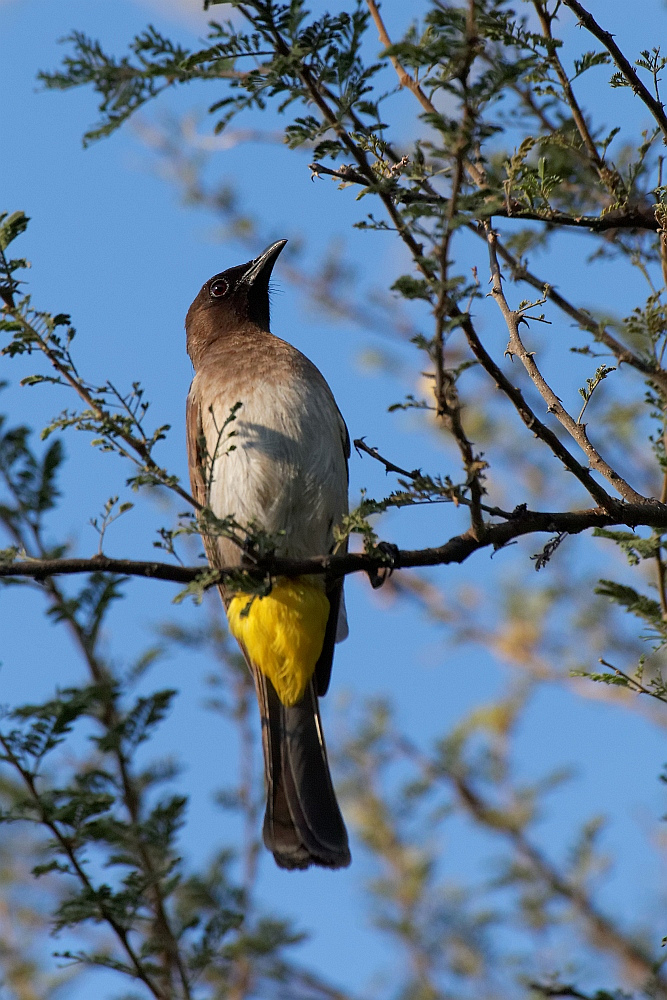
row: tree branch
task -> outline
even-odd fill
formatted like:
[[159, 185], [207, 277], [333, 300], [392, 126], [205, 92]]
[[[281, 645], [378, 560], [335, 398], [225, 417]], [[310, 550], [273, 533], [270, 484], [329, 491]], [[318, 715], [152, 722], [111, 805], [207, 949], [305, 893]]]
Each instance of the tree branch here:
[[576, 0], [563, 0], [564, 5], [574, 12], [579, 20], [580, 24], [602, 43], [610, 54], [616, 65], [630, 85], [633, 91], [647, 107], [657, 122], [667, 144], [667, 118], [662, 103], [654, 97], [642, 82], [634, 68], [617, 45], [612, 34], [601, 27], [590, 13]]
[[583, 451], [593, 469], [605, 477], [624, 499], [633, 503], [642, 503], [647, 499], [633, 489], [600, 455], [588, 439], [585, 424], [579, 424], [566, 410], [558, 397], [545, 380], [536, 364], [532, 353], [527, 351], [522, 341], [519, 331], [519, 324], [523, 318], [523, 313], [510, 310], [502, 288], [502, 278], [496, 252], [496, 234], [488, 223], [486, 226], [492, 278], [492, 295], [498, 304], [506, 323], [509, 333], [508, 351], [519, 357], [532, 381], [547, 405], [548, 411], [554, 415]]
[[[0, 563], [0, 578], [23, 577], [41, 581], [53, 576], [103, 572], [188, 584], [206, 575], [204, 588], [215, 586], [227, 578], [238, 577], [240, 570], [252, 575], [284, 576], [291, 578], [303, 575], [326, 575], [335, 578], [358, 572], [372, 572], [387, 566], [387, 553], [350, 553], [318, 556], [307, 559], [291, 559], [268, 555], [257, 558], [255, 563], [212, 570], [201, 566], [190, 567], [153, 561], [143, 561], [96, 555], [90, 558], [32, 559]], [[667, 506], [651, 499], [635, 503], [613, 503], [613, 512], [600, 508], [561, 512], [540, 512], [518, 507], [504, 523], [487, 524], [484, 539], [476, 539], [470, 531], [452, 537], [441, 546], [412, 550], [397, 550], [392, 556], [391, 568], [400, 569], [462, 563], [474, 553], [485, 548], [500, 549], [517, 538], [534, 533], [558, 533], [577, 534], [592, 528], [622, 524], [630, 527], [645, 526], [667, 531]]]
[[594, 937], [606, 951], [616, 954], [634, 974], [659, 986], [664, 986], [665, 982], [656, 971], [656, 963], [650, 954], [620, 931], [613, 922], [599, 911], [586, 893], [578, 886], [563, 876], [528, 838], [523, 829], [498, 821], [498, 810], [484, 801], [465, 779], [452, 776], [451, 780], [462, 802], [478, 822], [499, 832], [510, 840], [519, 854], [525, 858], [541, 880], [556, 895], [568, 901], [586, 924]]
[[[575, 306], [550, 285], [529, 271], [523, 263], [511, 254], [498, 237], [496, 237], [496, 247], [498, 255], [512, 268], [512, 280], [521, 280], [543, 294], [563, 312], [571, 318], [582, 328], [591, 333], [595, 340], [609, 348], [619, 362], [628, 364], [652, 381], [663, 394], [667, 395], [667, 372], [634, 352], [611, 334], [586, 311]], [[470, 224], [469, 228], [486, 241], [486, 232], [483, 226]]]
[[[2, 311], [21, 327], [31, 343], [35, 343], [54, 369], [77, 394], [90, 409], [101, 425], [108, 420], [108, 414], [95, 398], [83, 380], [58, 358], [56, 353], [33, 325], [28, 322], [18, 306], [14, 306], [13, 301], [6, 301]], [[160, 468], [152, 457], [146, 443], [128, 431], [116, 430], [113, 436], [115, 446], [120, 454], [148, 470], [164, 485], [170, 488], [195, 509], [199, 509], [201, 505], [175, 481], [166, 482], [169, 478], [164, 470]], [[120, 439], [136, 454], [137, 458], [117, 443]], [[124, 399], [109, 383], [110, 389], [122, 404]], [[102, 429], [101, 434], [107, 433]]]
[[485, 800], [473, 786], [466, 775], [447, 770], [440, 761], [423, 752], [411, 739], [401, 736], [396, 740], [399, 751], [415, 763], [431, 781], [445, 782], [454, 789], [464, 807], [481, 826], [506, 838], [512, 845], [518, 855], [526, 860], [542, 883], [556, 896], [569, 902], [600, 947], [621, 959], [635, 975], [662, 989], [667, 984], [658, 971], [658, 965], [649, 953], [625, 934], [606, 916], [599, 911], [590, 897], [582, 888], [563, 875], [528, 837], [523, 827], [492, 803]]
[[132, 945], [128, 929], [117, 919], [112, 910], [96, 891], [77, 855], [73, 838], [64, 835], [58, 824], [48, 815], [41, 795], [35, 784], [35, 778], [23, 765], [12, 749], [4, 736], [0, 733], [0, 742], [7, 760], [17, 770], [27, 789], [30, 799], [38, 812], [39, 820], [51, 833], [71, 865], [73, 875], [81, 882], [92, 898], [96, 897], [100, 915], [109, 925], [121, 944], [131, 964], [132, 975], [142, 982], [157, 1000], [168, 1000], [167, 994], [146, 972], [144, 963]]
[[[640, 230], [654, 232], [660, 231], [661, 227], [652, 208], [637, 205], [614, 209], [603, 215], [574, 215], [550, 208], [538, 209], [528, 208], [517, 199], [510, 199], [501, 206], [496, 199], [490, 198], [488, 202], [488, 218], [492, 215], [518, 221], [537, 221], [549, 225], [583, 229], [596, 233], [601, 233], [617, 230]], [[402, 190], [396, 194], [396, 200], [407, 205], [415, 203], [438, 205], [446, 205], [448, 200], [444, 195]], [[327, 173], [340, 179], [366, 183], [351, 171], [347, 173], [342, 169], [338, 171], [325, 169], [317, 165], [317, 172]], [[481, 218], [485, 217], [483, 210], [478, 212]]]
[[[389, 58], [395, 70], [401, 86], [410, 89], [426, 112], [433, 115], [438, 115], [438, 111], [423, 91], [415, 79], [405, 69], [395, 56], [390, 54]], [[378, 32], [379, 39], [387, 49], [391, 47], [392, 43], [385, 26], [375, 0], [365, 0]]]
[[586, 149], [591, 163], [605, 186], [612, 196], [616, 196], [622, 181], [617, 171], [610, 169], [599, 152], [584, 115], [575, 96], [568, 76], [558, 55], [551, 29], [551, 24], [555, 15], [547, 13], [546, 4], [541, 0], [533, 0], [533, 4], [540, 20], [542, 26], [544, 37], [548, 45], [549, 59], [557, 74], [566, 102], [571, 110], [573, 119]]
[[539, 221], [550, 225], [586, 229], [596, 234], [620, 229], [641, 230], [656, 232], [660, 228], [652, 209], [635, 206], [613, 210], [603, 216], [573, 215], [548, 208], [540, 211], [527, 209], [516, 201], [511, 201], [509, 207], [498, 206], [493, 208], [492, 215], [518, 220]]

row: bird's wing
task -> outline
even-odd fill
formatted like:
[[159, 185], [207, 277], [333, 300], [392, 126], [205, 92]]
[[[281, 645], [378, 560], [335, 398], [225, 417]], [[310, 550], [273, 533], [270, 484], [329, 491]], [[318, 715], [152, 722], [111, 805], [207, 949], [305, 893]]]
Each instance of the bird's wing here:
[[[204, 507], [209, 506], [209, 490], [205, 479], [206, 445], [202, 415], [201, 400], [192, 387], [186, 402], [186, 435], [188, 462], [192, 495], [196, 501]], [[213, 537], [202, 534], [202, 539], [209, 563], [214, 567], [234, 566], [240, 564], [240, 555], [238, 547], [229, 539], [221, 537]], [[225, 606], [228, 600], [222, 587], [220, 590]]]
[[206, 487], [203, 469], [203, 458], [201, 445], [203, 436], [203, 429], [201, 415], [201, 404], [195, 393], [191, 390], [187, 398], [186, 409], [186, 434], [188, 462], [192, 494], [195, 500], [204, 506], [207, 504]]
[[[343, 595], [343, 579], [339, 578], [325, 590], [330, 603], [330, 613], [326, 629], [322, 650], [315, 669], [315, 687], [317, 695], [321, 697], [327, 693], [331, 676], [335, 644], [347, 636], [347, 623]], [[345, 460], [345, 468], [349, 483], [349, 467], [348, 462], [351, 451], [349, 431], [340, 412], [336, 406], [341, 436], [341, 443]], [[338, 551], [346, 552], [348, 547], [347, 538]]]

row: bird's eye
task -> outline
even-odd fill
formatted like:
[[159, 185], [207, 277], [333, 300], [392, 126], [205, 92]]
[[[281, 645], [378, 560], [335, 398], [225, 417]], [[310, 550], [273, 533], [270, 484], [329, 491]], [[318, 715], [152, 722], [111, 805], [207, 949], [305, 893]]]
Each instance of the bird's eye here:
[[229, 283], [223, 278], [218, 278], [211, 284], [209, 289], [211, 297], [216, 298], [220, 298], [225, 296], [229, 290]]

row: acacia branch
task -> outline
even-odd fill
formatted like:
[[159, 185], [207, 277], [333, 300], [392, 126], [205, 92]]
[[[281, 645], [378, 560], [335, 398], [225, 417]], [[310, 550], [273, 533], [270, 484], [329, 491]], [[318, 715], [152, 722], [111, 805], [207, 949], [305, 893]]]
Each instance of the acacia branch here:
[[496, 252], [496, 234], [487, 223], [486, 229], [492, 279], [492, 295], [499, 307], [507, 326], [509, 334], [508, 351], [513, 355], [518, 356], [532, 381], [547, 405], [548, 411], [554, 415], [583, 451], [593, 469], [605, 477], [624, 499], [633, 503], [641, 503], [647, 500], [632, 488], [601, 456], [589, 440], [586, 431], [586, 425], [578, 423], [567, 411], [558, 397], [545, 380], [536, 363], [532, 353], [526, 350], [519, 331], [519, 325], [523, 318], [523, 313], [514, 311], [510, 308], [502, 288], [502, 278]]
[[100, 916], [109, 924], [122, 946], [131, 964], [131, 974], [142, 982], [157, 1000], [168, 1000], [167, 995], [147, 974], [143, 963], [130, 941], [128, 930], [115, 916], [112, 909], [95, 889], [77, 855], [74, 838], [64, 835], [59, 826], [46, 811], [42, 797], [35, 783], [35, 776], [26, 769], [13, 751], [6, 738], [0, 733], [0, 745], [3, 749], [5, 758], [18, 772], [25, 785], [32, 803], [37, 811], [39, 820], [51, 833], [71, 866], [72, 874], [77, 877], [91, 898], [95, 898], [99, 909]]
[[[0, 578], [24, 577], [42, 581], [54, 576], [101, 572], [187, 584], [202, 578], [204, 588], [216, 586], [228, 578], [238, 578], [240, 569], [251, 575], [292, 578], [303, 575], [326, 575], [335, 579], [357, 572], [373, 573], [388, 566], [388, 557], [384, 551], [367, 553], [348, 553], [318, 556], [306, 559], [292, 559], [271, 555], [257, 557], [255, 562], [212, 570], [199, 566], [183, 566], [161, 562], [126, 559], [97, 555], [90, 558], [24, 559], [0, 563]], [[667, 531], [667, 506], [657, 501], [643, 500], [637, 503], [615, 503], [611, 511], [600, 508], [560, 512], [539, 512], [518, 507], [505, 522], [488, 524], [483, 539], [476, 539], [470, 530], [452, 537], [441, 546], [412, 550], [396, 550], [391, 556], [391, 568], [400, 569], [462, 563], [474, 553], [485, 548], [500, 549], [516, 538], [535, 533], [557, 533], [578, 534], [589, 529], [623, 524], [630, 527], [645, 526]]]
[[482, 538], [486, 529], [482, 513], [481, 498], [485, 491], [482, 483], [483, 471], [487, 464], [476, 454], [463, 426], [462, 407], [455, 378], [445, 366], [445, 318], [451, 315], [453, 305], [448, 290], [449, 253], [455, 229], [454, 225], [464, 181], [465, 167], [468, 162], [476, 114], [469, 100], [468, 77], [474, 60], [477, 43], [474, 0], [469, 0], [466, 22], [466, 42], [465, 57], [458, 77], [463, 91], [463, 107], [461, 129], [456, 145], [449, 203], [447, 209], [443, 238], [439, 249], [441, 286], [435, 311], [436, 327], [433, 349], [436, 379], [435, 392], [439, 413], [457, 443], [466, 472], [471, 501], [470, 510], [472, 530], [476, 537]]
[[547, 12], [545, 3], [540, 0], [533, 0], [533, 5], [539, 17], [545, 39], [548, 45], [549, 59], [557, 74], [565, 99], [571, 110], [573, 119], [587, 152], [591, 162], [608, 191], [614, 196], [622, 182], [617, 172], [609, 169], [599, 152], [595, 141], [589, 129], [584, 115], [577, 101], [568, 76], [558, 56], [551, 29], [551, 25], [554, 15]]
[[[134, 843], [149, 881], [147, 892], [153, 905], [155, 931], [164, 946], [165, 963], [170, 973], [174, 968], [181, 982], [184, 1000], [190, 1000], [191, 995], [186, 967], [180, 954], [178, 940], [172, 928], [165, 904], [161, 876], [154, 863], [150, 850], [141, 833], [142, 788], [133, 774], [121, 742], [114, 740], [112, 752], [116, 760], [123, 790], [123, 801], [129, 816]], [[53, 578], [57, 573], [34, 577], [43, 581], [53, 610], [57, 610], [68, 627], [88, 668], [92, 680], [101, 689], [109, 692], [105, 699], [100, 721], [110, 733], [117, 731], [121, 720], [112, 691], [110, 674], [95, 651], [96, 632], [94, 639], [82, 624]], [[35, 523], [27, 516], [20, 498], [10, 478], [5, 473], [4, 478], [22, 513], [21, 521], [23, 528], [10, 522], [4, 523], [22, 551], [36, 550], [40, 557], [26, 560], [27, 565], [59, 561], [45, 559], [40, 522]], [[95, 563], [99, 561], [100, 555], [86, 561], [90, 568], [86, 572], [95, 572]], [[118, 935], [135, 965], [136, 957], [130, 952], [126, 939]], [[106, 908], [101, 906], [101, 911], [117, 934], [115, 922], [106, 916]], [[167, 1000], [167, 992], [153, 992], [160, 1000]], [[0, 578], [6, 565], [0, 562]]]
[[[596, 233], [601, 233], [618, 230], [639, 230], [653, 232], [662, 230], [653, 210], [645, 206], [637, 205], [614, 209], [603, 215], [575, 215], [548, 207], [541, 209], [528, 208], [521, 202], [515, 199], [506, 200], [504, 204], [499, 204], [497, 198], [489, 197], [487, 205], [487, 214], [518, 221], [537, 221], [549, 225], [583, 229]], [[422, 203], [432, 205], [446, 205], [448, 200], [445, 195], [402, 190], [396, 194], [396, 200], [407, 205], [415, 203]], [[344, 180], [360, 181], [351, 173], [344, 177], [344, 169], [339, 172], [317, 168], [322, 171]], [[479, 216], [484, 217], [484, 211], [479, 211]]]
[[609, 53], [620, 71], [628, 82], [634, 92], [650, 111], [660, 128], [667, 144], [667, 117], [662, 103], [654, 97], [642, 82], [634, 68], [617, 45], [612, 34], [601, 27], [590, 13], [576, 0], [563, 0], [564, 5], [572, 10], [576, 15], [581, 25], [602, 43]]
[[495, 206], [492, 215], [518, 220], [539, 221], [550, 225], [586, 229], [595, 233], [602, 233], [615, 230], [642, 230], [656, 232], [660, 228], [652, 210], [635, 206], [614, 210], [602, 216], [592, 215], [574, 215], [548, 208], [539, 211], [526, 208], [516, 201], [511, 201], [509, 207]]
[[[506, 248], [500, 239], [496, 235], [496, 247], [498, 255], [511, 267], [513, 280], [521, 280], [541, 293], [581, 327], [591, 333], [595, 340], [609, 348], [619, 362], [630, 365], [653, 382], [663, 394], [667, 394], [667, 372], [655, 364], [637, 354], [616, 338], [603, 326], [584, 310], [575, 306], [545, 281], [534, 274]], [[483, 226], [470, 224], [469, 228], [486, 241], [487, 235]]]
[[[13, 298], [5, 301], [3, 312], [19, 325], [27, 335], [31, 343], [35, 343], [54, 369], [77, 394], [90, 409], [100, 424], [110, 419], [108, 414], [95, 398], [83, 381], [63, 363], [35, 327], [26, 320], [19, 307], [14, 306]], [[168, 486], [190, 505], [198, 509], [201, 505], [176, 482], [165, 483], [166, 472], [157, 465], [144, 441], [127, 431], [116, 430], [113, 436], [114, 443], [120, 454], [144, 468], [163, 484]], [[125, 441], [131, 452], [119, 445], [119, 440]], [[110, 385], [111, 389], [123, 403], [122, 397]], [[107, 432], [101, 429], [100, 433], [106, 436]]]
[[539, 419], [525, 399], [520, 389], [514, 386], [486, 350], [479, 338], [469, 315], [456, 310], [455, 314], [459, 320], [471, 350], [481, 365], [494, 382], [497, 388], [503, 392], [514, 406], [523, 422], [534, 435], [544, 442], [563, 464], [567, 470], [573, 474], [602, 508], [615, 516], [619, 516], [615, 509], [617, 503], [593, 477], [590, 471], [577, 461], [555, 433]]
[[[403, 66], [397, 57], [393, 55], [388, 56], [395, 70], [401, 86], [410, 90], [415, 96], [426, 112], [433, 115], [438, 115], [437, 110], [417, 82]], [[392, 44], [375, 0], [365, 0], [378, 32], [379, 39], [388, 50]]]
[[394, 464], [394, 463], [380, 455], [377, 448], [368, 446], [363, 438], [358, 439], [354, 439], [353, 444], [356, 450], [367, 454], [383, 465], [387, 473], [393, 472], [412, 480], [418, 479], [422, 472], [419, 468], [411, 471], [406, 470]]
[[482, 827], [506, 838], [519, 856], [526, 860], [539, 880], [556, 896], [567, 901], [580, 917], [599, 947], [621, 959], [635, 975], [659, 987], [667, 985], [658, 970], [658, 965], [649, 953], [625, 934], [605, 915], [601, 913], [585, 890], [561, 873], [529, 838], [523, 827], [495, 805], [482, 797], [465, 775], [445, 768], [441, 761], [424, 752], [409, 738], [402, 736], [395, 741], [399, 751], [410, 760], [414, 761], [428, 780], [447, 784], [453, 788], [463, 806]]
[[[348, 132], [331, 107], [326, 97], [340, 106], [340, 101], [323, 86], [306, 65], [302, 62], [299, 72], [301, 80], [310, 98], [324, 119], [356, 161], [368, 185], [377, 189], [379, 179], [370, 164], [364, 151]], [[417, 242], [398, 212], [391, 196], [386, 190], [378, 189], [377, 193], [381, 200], [398, 233], [407, 246], [416, 261], [420, 261], [423, 253], [423, 247]], [[273, 23], [270, 30], [277, 52], [284, 57], [290, 56], [290, 49], [278, 27]], [[239, 8], [248, 21], [253, 24], [252, 14], [239, 3]], [[421, 270], [425, 271], [422, 263]], [[427, 276], [431, 276], [427, 270]]]
[[522, 828], [500, 820], [498, 810], [484, 800], [463, 777], [449, 776], [463, 804], [480, 824], [501, 834], [511, 841], [518, 854], [526, 859], [540, 880], [556, 895], [568, 901], [589, 928], [595, 940], [607, 951], [617, 955], [638, 976], [660, 986], [665, 986], [665, 982], [656, 971], [656, 963], [652, 956], [625, 934], [607, 917], [599, 911], [584, 890], [561, 874], [544, 855], [528, 838]]

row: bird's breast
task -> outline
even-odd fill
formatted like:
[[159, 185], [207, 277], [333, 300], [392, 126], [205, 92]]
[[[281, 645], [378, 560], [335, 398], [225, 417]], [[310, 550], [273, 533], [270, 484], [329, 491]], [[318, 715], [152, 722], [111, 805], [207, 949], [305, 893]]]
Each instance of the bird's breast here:
[[210, 378], [204, 372], [197, 374], [191, 391], [199, 394], [209, 470], [209, 504], [217, 517], [233, 516], [243, 526], [256, 525], [273, 535], [279, 533], [278, 552], [298, 558], [330, 551], [334, 527], [347, 511], [347, 473], [344, 449], [344, 426], [332, 395], [321, 375], [313, 368], [314, 375], [289, 372], [256, 373], [253, 378]]

